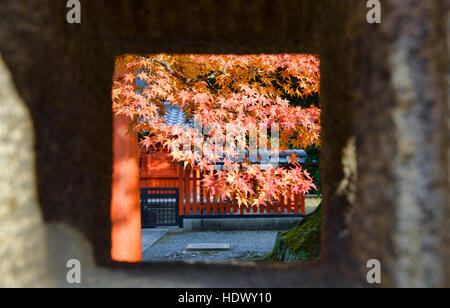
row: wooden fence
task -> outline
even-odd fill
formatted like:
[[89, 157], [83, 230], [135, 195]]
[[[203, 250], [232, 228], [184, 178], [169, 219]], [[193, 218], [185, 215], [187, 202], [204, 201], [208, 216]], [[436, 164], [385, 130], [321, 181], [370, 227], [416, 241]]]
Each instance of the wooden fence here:
[[288, 198], [284, 199], [280, 202], [274, 202], [270, 203], [266, 206], [260, 207], [252, 206], [248, 207], [244, 206], [239, 206], [237, 201], [229, 198], [222, 198], [218, 195], [213, 195], [202, 185], [202, 181], [204, 173], [197, 169], [185, 169], [179, 165], [179, 178], [180, 196], [179, 200], [180, 204], [179, 208], [181, 216], [198, 215], [243, 215], [248, 214], [253, 215], [276, 214], [305, 214], [305, 199], [303, 195], [293, 195]]
[[158, 152], [149, 154], [140, 152], [140, 184], [141, 188], [179, 188], [179, 216], [220, 215], [281, 215], [298, 214], [305, 215], [305, 199], [304, 195], [294, 194], [277, 202], [267, 202], [267, 206], [260, 207], [252, 206], [248, 207], [244, 206], [239, 206], [237, 201], [229, 198], [222, 198], [217, 195], [213, 196], [202, 184], [202, 180], [205, 173], [197, 169], [185, 168], [181, 165], [173, 163], [169, 154], [165, 152]]

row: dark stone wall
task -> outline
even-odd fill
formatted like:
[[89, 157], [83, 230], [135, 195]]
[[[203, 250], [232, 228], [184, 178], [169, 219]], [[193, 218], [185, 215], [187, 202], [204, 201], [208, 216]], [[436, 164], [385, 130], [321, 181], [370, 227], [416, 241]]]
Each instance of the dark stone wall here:
[[[218, 53], [305, 52], [314, 50], [313, 30], [317, 24], [314, 14], [319, 8], [306, 2], [260, 1], [243, 2], [239, 1], [224, 2], [210, 1], [188, 2], [168, 1], [82, 1], [82, 25], [71, 25], [66, 22], [66, 1], [17, 1], [3, 1], [2, 16], [1, 51], [12, 72], [17, 87], [30, 109], [34, 121], [36, 136], [37, 170], [40, 202], [45, 220], [63, 222], [75, 227], [96, 243], [95, 249], [97, 260], [107, 260], [109, 251], [109, 215], [111, 162], [111, 104], [110, 93], [115, 56], [125, 53], [151, 52], [202, 53]], [[305, 35], [295, 35], [299, 32]]]
[[[30, 110], [34, 126], [39, 206], [46, 223], [50, 282], [63, 285], [60, 263], [74, 254], [93, 251], [96, 263], [116, 270], [108, 270], [92, 265], [90, 283], [94, 285], [147, 285], [252, 286], [364, 286], [367, 259], [378, 258], [384, 263], [383, 286], [424, 285], [449, 285], [449, 266], [442, 262], [449, 256], [450, 242], [447, 234], [449, 218], [448, 191], [448, 128], [445, 124], [448, 114], [448, 97], [446, 80], [448, 57], [445, 22], [448, 11], [445, 1], [408, 1], [408, 6], [397, 0], [383, 1], [383, 21], [381, 25], [367, 25], [365, 2], [356, 0], [328, 1], [284, 1], [280, 0], [226, 1], [203, 0], [199, 1], [82, 1], [82, 25], [69, 25], [66, 21], [66, 0], [0, 0], [0, 51], [20, 96]], [[319, 263], [306, 266], [280, 265], [243, 266], [179, 265], [143, 265], [123, 271], [123, 265], [109, 263], [110, 239], [109, 213], [112, 153], [112, 120], [110, 95], [114, 56], [125, 53], [245, 53], [306, 52], [320, 54], [322, 75], [321, 100], [323, 111], [323, 148], [322, 167], [324, 202], [323, 258]], [[426, 227], [411, 247], [404, 244], [417, 237], [417, 229], [425, 223]], [[418, 135], [410, 136], [411, 128], [417, 128]], [[411, 219], [409, 204], [414, 208]]]

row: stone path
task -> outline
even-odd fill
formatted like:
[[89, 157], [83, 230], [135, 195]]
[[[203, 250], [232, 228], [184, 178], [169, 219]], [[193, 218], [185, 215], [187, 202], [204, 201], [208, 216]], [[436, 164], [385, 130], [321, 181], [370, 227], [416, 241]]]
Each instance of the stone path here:
[[142, 234], [141, 238], [142, 244], [142, 251], [144, 251], [151, 247], [155, 242], [156, 242], [168, 232], [168, 230], [164, 229], [142, 229]]
[[[221, 261], [250, 260], [254, 258], [263, 256], [271, 252], [274, 247], [278, 232], [274, 231], [236, 231], [234, 232], [187, 232], [174, 234], [172, 233], [167, 233], [157, 242], [143, 251], [143, 261], [152, 262], [160, 262], [183, 261], [193, 262], [206, 261]], [[196, 253], [185, 253], [185, 249], [191, 244], [196, 243], [213, 243], [217, 244], [224, 243], [229, 243], [231, 247], [229, 251], [215, 251]]]

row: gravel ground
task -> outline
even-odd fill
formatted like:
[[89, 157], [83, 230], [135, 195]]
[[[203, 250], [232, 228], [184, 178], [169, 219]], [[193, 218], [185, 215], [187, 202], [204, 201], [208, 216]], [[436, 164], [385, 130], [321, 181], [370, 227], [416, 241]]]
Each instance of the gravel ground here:
[[[248, 260], [257, 257], [263, 256], [271, 252], [274, 247], [278, 232], [270, 231], [237, 231], [233, 232], [188, 232], [171, 234], [167, 234], [152, 246], [147, 249], [143, 252], [143, 260], [155, 262], [192, 261], [219, 261]], [[195, 243], [230, 243], [231, 247], [230, 251], [203, 253], [184, 253], [185, 248], [190, 244]]]

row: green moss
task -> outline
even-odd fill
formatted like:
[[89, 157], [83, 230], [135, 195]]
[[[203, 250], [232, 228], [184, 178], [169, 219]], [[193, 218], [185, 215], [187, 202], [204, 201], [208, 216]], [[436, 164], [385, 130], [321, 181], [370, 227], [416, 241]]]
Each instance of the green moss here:
[[295, 262], [302, 262], [317, 259], [320, 257], [320, 244], [321, 238], [320, 234], [321, 226], [321, 218], [322, 214], [321, 207], [320, 205], [313, 213], [305, 217], [299, 225], [295, 228], [283, 233], [280, 233], [276, 242], [274, 250], [266, 258], [266, 260], [274, 261]]

